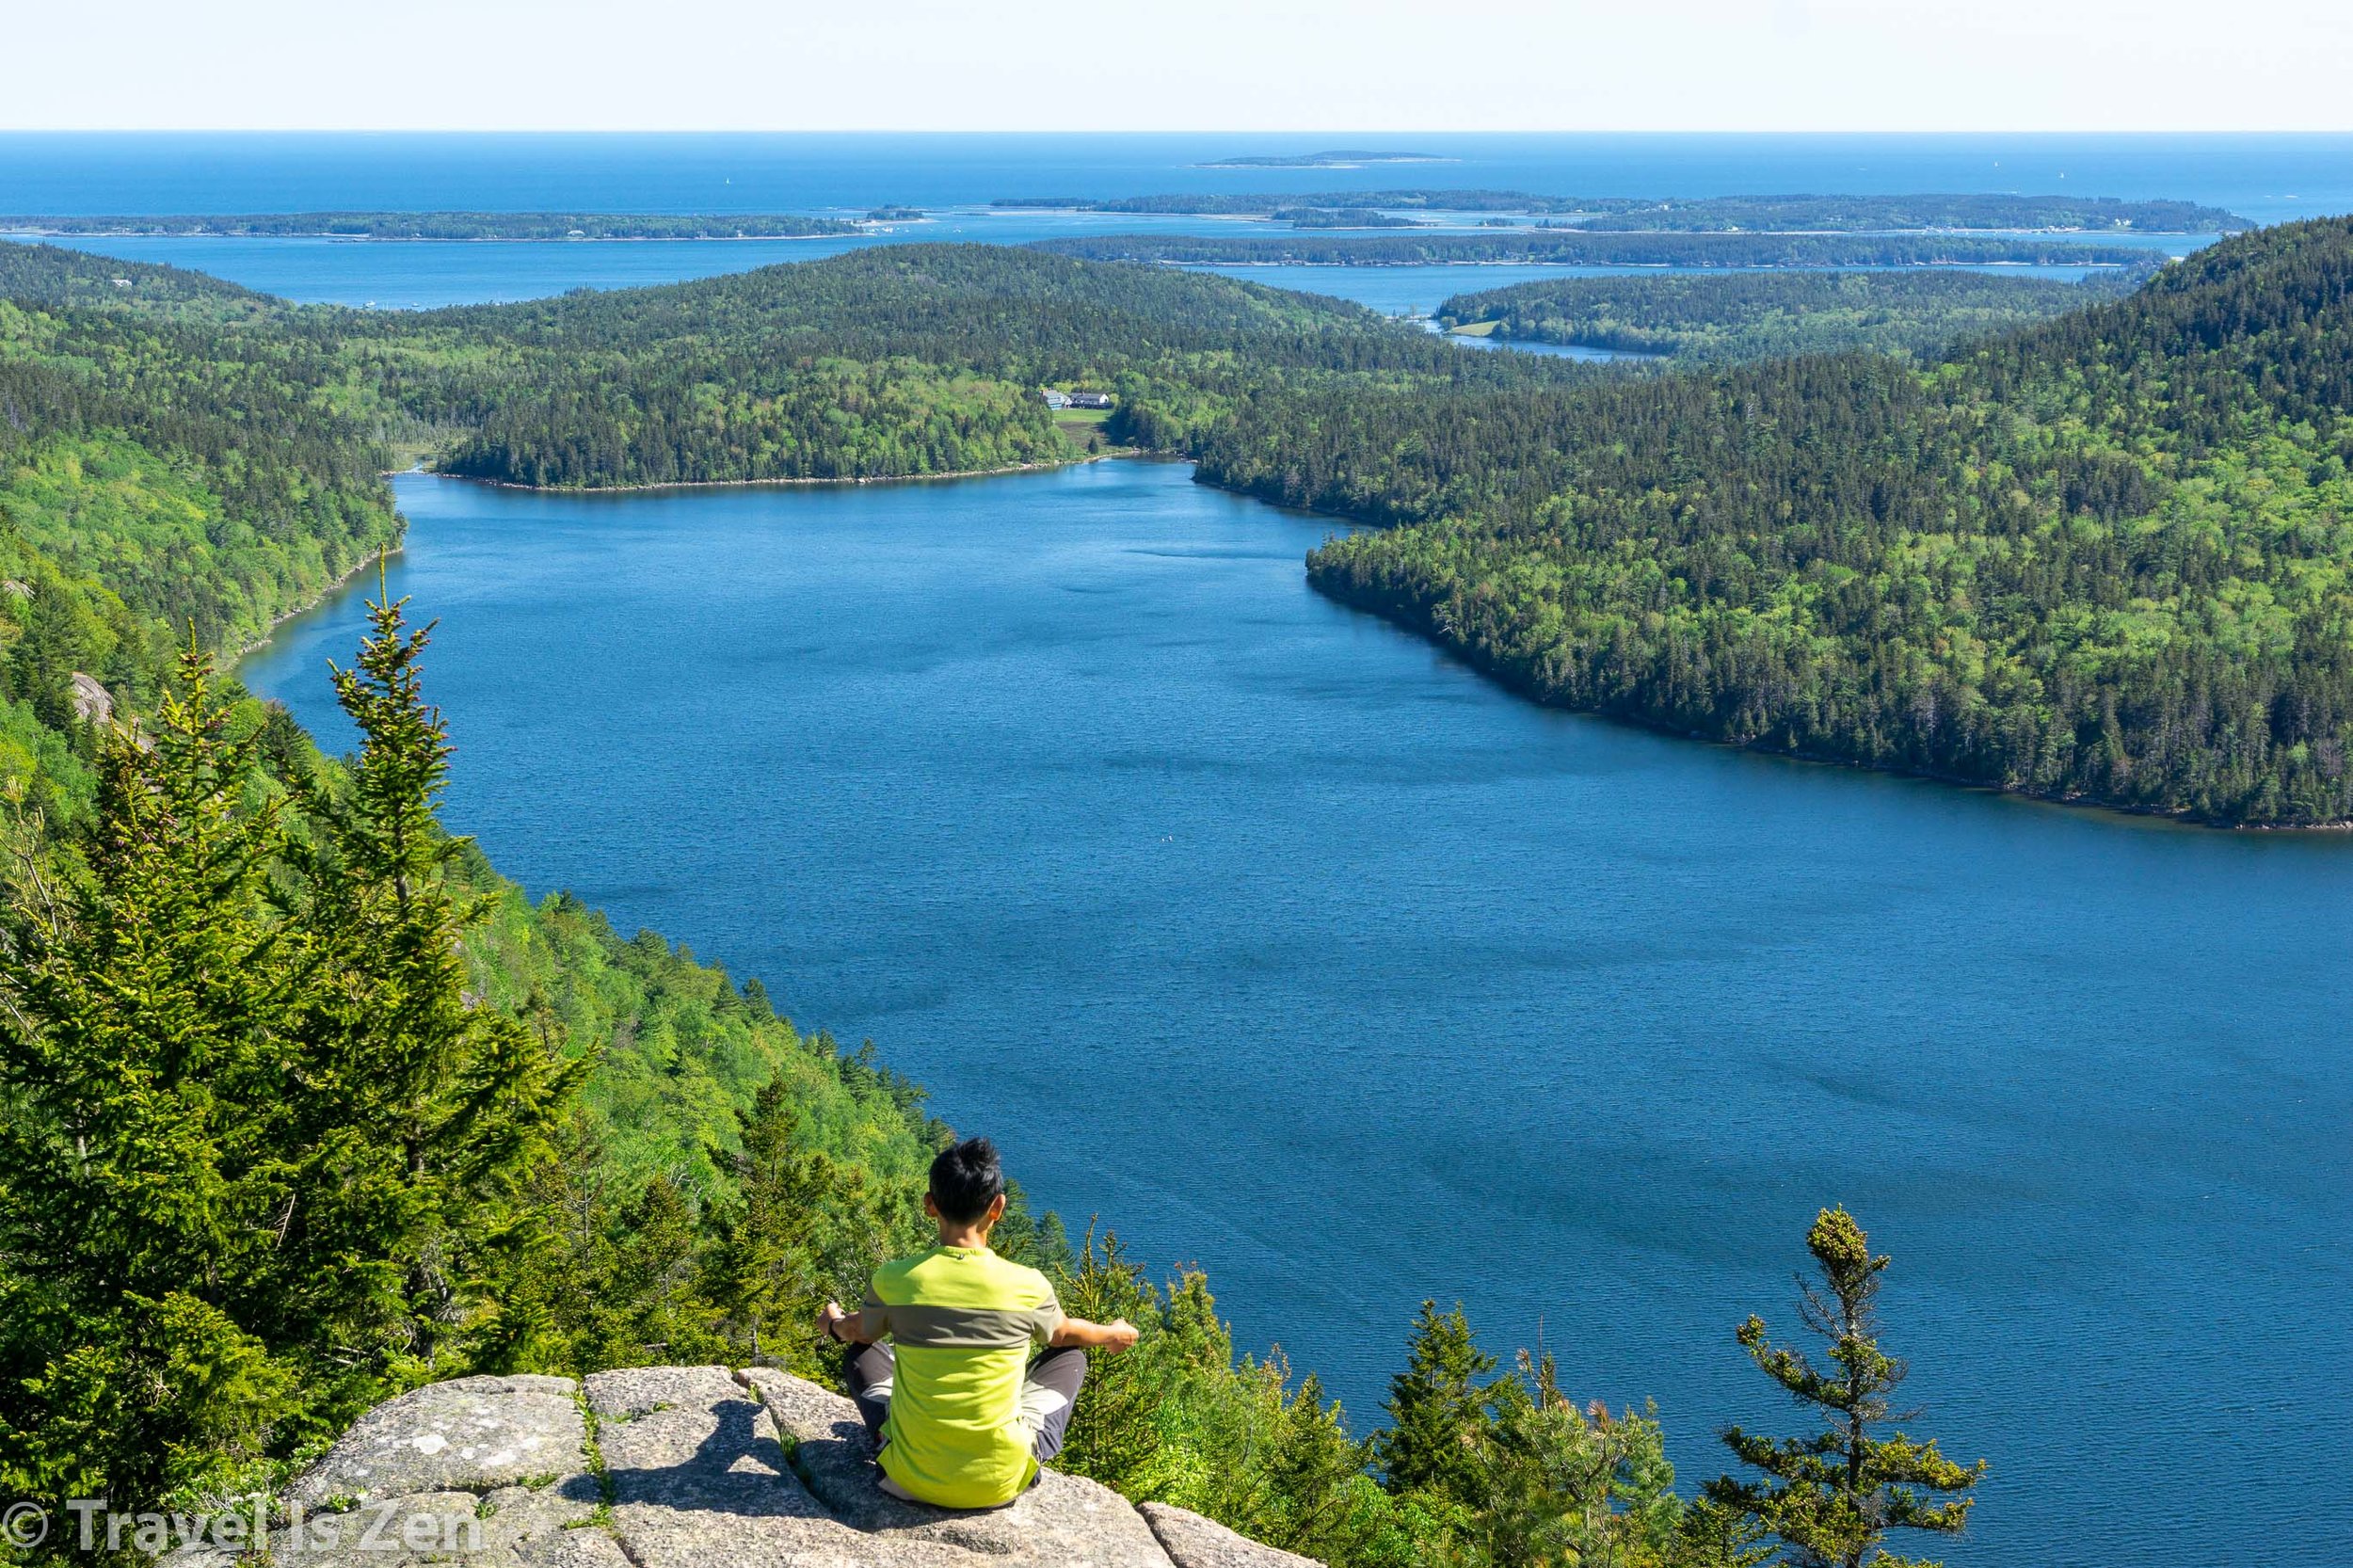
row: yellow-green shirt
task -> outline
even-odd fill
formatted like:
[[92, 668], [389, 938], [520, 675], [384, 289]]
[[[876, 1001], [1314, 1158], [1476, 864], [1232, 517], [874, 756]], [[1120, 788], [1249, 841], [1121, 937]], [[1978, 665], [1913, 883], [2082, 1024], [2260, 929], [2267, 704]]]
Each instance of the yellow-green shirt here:
[[1050, 1284], [1037, 1271], [1004, 1260], [989, 1250], [942, 1246], [877, 1268], [864, 1304], [865, 1327], [893, 1340], [895, 1367], [880, 1463], [886, 1474], [911, 1496], [940, 1506], [969, 1509], [1000, 1506], [1019, 1496], [1036, 1474], [1031, 1434], [1020, 1422], [1020, 1399], [1032, 1348], [1045, 1344], [1064, 1317]]

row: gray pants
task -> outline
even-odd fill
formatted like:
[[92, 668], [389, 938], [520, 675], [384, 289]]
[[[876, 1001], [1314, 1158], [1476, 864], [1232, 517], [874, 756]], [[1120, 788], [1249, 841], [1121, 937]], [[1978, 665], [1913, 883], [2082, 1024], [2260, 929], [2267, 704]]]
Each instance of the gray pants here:
[[[1032, 1453], [1042, 1465], [1060, 1452], [1086, 1370], [1085, 1352], [1076, 1347], [1048, 1349], [1029, 1365], [1016, 1418], [1030, 1436]], [[844, 1360], [844, 1380], [872, 1441], [880, 1448], [895, 1373], [895, 1359], [888, 1345], [847, 1346]]]

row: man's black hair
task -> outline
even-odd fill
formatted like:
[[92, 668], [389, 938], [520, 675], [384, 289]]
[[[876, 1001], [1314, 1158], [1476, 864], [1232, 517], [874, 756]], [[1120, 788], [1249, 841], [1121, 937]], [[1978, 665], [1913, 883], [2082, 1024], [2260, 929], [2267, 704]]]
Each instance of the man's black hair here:
[[999, 1154], [988, 1138], [975, 1137], [952, 1145], [938, 1154], [930, 1167], [929, 1191], [942, 1218], [955, 1224], [969, 1224], [982, 1219], [1005, 1188]]

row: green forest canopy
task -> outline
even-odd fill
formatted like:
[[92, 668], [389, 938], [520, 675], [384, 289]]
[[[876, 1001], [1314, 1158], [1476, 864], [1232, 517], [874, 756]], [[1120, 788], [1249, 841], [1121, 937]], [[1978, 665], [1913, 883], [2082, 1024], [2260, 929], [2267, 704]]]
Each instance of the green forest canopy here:
[[1437, 307], [1433, 319], [1446, 329], [1490, 328], [1497, 339], [1574, 344], [1689, 360], [1750, 360], [1865, 348], [1926, 358], [1970, 338], [2040, 321], [2115, 297], [2141, 280], [2142, 272], [2094, 273], [2081, 282], [1943, 269], [1932, 271], [1765, 272], [1544, 280], [1450, 296]]
[[2353, 389], [2353, 221], [2329, 218], [2228, 240], [2160, 273], [2133, 296], [1978, 343], [1924, 367], [1872, 354], [1801, 357], [1705, 374], [1631, 377], [1580, 387], [1418, 390], [1348, 398], [1313, 392], [1251, 403], [1202, 441], [1202, 476], [1269, 499], [1397, 526], [1333, 541], [1310, 557], [1310, 578], [1326, 591], [1414, 626], [1534, 696], [1735, 744], [2229, 824], [2316, 824], [2353, 818], [2353, 488], [2348, 488]]

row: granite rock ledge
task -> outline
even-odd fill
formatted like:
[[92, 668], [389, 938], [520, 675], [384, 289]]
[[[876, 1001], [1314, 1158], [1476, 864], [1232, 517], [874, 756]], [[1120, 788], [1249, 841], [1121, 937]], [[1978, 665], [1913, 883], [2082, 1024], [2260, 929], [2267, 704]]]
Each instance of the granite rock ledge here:
[[287, 1489], [269, 1540], [234, 1550], [190, 1544], [167, 1558], [179, 1568], [224, 1568], [238, 1561], [387, 1568], [457, 1563], [491, 1568], [1316, 1568], [1309, 1560], [1257, 1544], [1193, 1512], [1154, 1502], [1138, 1507], [1093, 1481], [1051, 1472], [1012, 1506], [965, 1513], [904, 1502], [880, 1492], [868, 1440], [850, 1400], [775, 1370], [682, 1366], [614, 1371], [574, 1381], [549, 1377], [470, 1377], [418, 1389], [374, 1409]]

